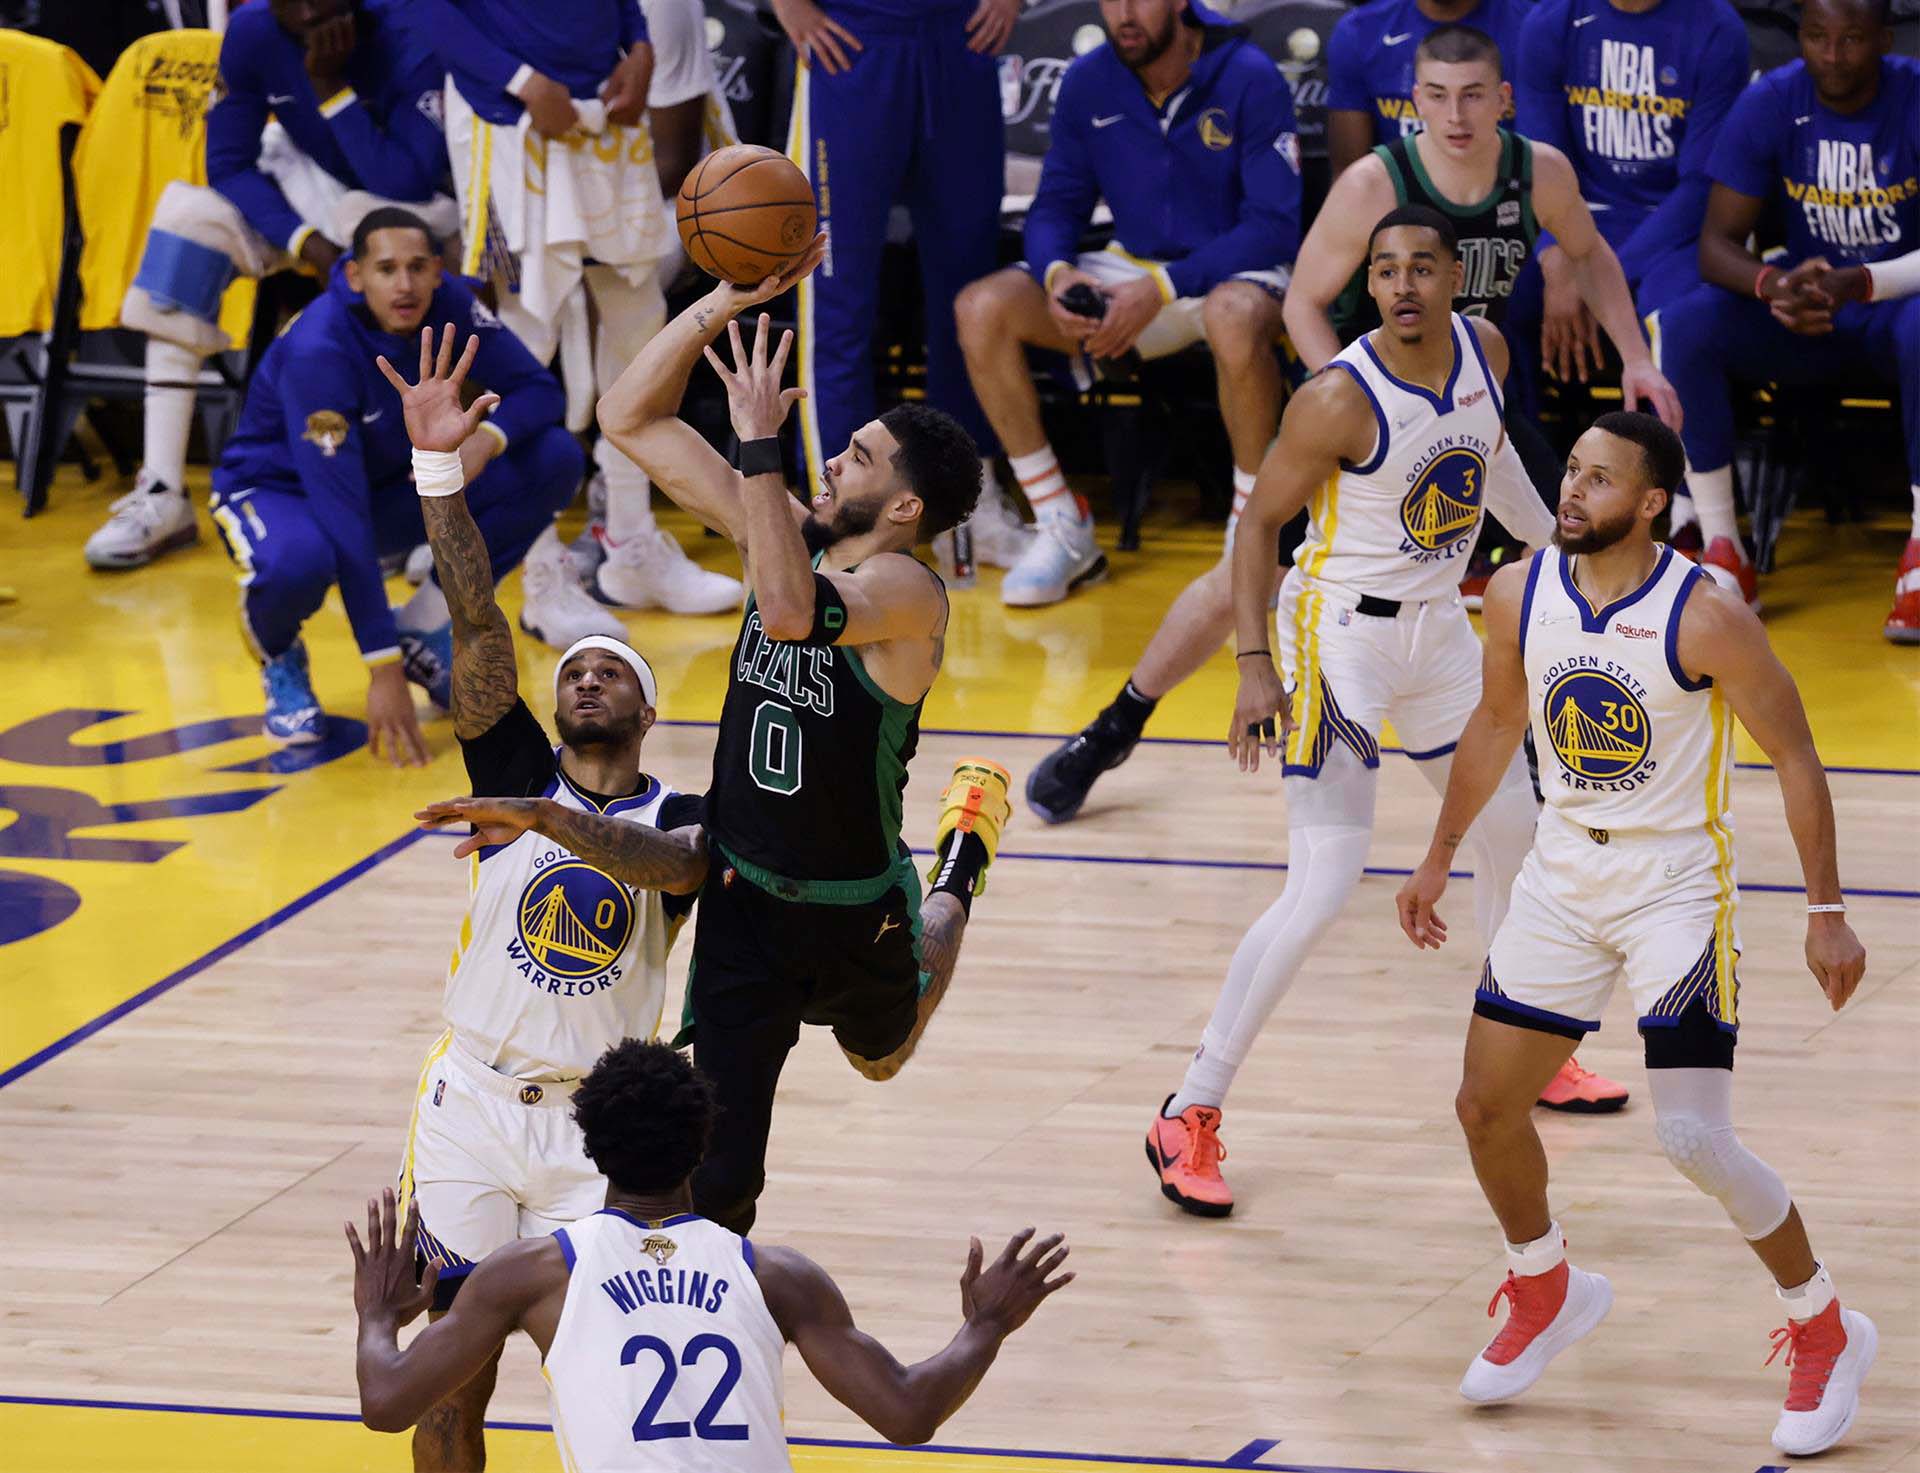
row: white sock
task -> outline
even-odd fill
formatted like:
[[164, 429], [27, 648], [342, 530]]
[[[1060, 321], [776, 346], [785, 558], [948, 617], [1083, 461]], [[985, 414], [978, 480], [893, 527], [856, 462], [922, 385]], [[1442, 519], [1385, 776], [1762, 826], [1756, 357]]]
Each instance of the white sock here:
[[1043, 445], [1041, 449], [1028, 455], [1011, 457], [1011, 466], [1039, 523], [1060, 522], [1078, 524], [1083, 516], [1078, 500], [1067, 484], [1064, 474], [1050, 445]]
[[594, 462], [604, 478], [606, 493], [605, 529], [608, 539], [616, 544], [654, 531], [655, 521], [651, 506], [651, 483], [646, 473], [604, 435], [595, 445]]
[[1776, 1287], [1776, 1292], [1791, 1320], [1805, 1321], [1816, 1317], [1838, 1298], [1835, 1288], [1825, 1266], [1817, 1263], [1814, 1276], [1803, 1284], [1791, 1289]]
[[429, 632], [441, 628], [450, 620], [450, 610], [443, 592], [434, 578], [430, 576], [422, 581], [409, 600], [395, 612], [395, 622], [400, 629], [418, 633]]
[[1545, 1235], [1526, 1244], [1506, 1243], [1509, 1268], [1517, 1277], [1532, 1277], [1548, 1272], [1565, 1260], [1564, 1236], [1558, 1221], [1553, 1221]]
[[1910, 534], [1911, 538], [1920, 539], [1920, 482], [1910, 487], [1913, 503], [1912, 520]]
[[1678, 532], [1686, 526], [1696, 524], [1699, 520], [1690, 487], [1684, 484], [1673, 495], [1669, 508], [1670, 534]]
[[[193, 350], [159, 338], [149, 337], [144, 360], [147, 385], [144, 395], [143, 463], [148, 472], [176, 491], [184, 491], [184, 468], [196, 394], [192, 384], [201, 369], [202, 357]], [[185, 387], [154, 387], [158, 384], [177, 384]]]
[[1236, 465], [1232, 471], [1233, 497], [1228, 523], [1228, 533], [1230, 537], [1252, 493], [1258, 472], [1245, 470]]
[[1708, 544], [1719, 538], [1729, 539], [1737, 549], [1741, 548], [1731, 470], [1729, 465], [1712, 471], [1688, 470], [1688, 484], [1701, 526], [1703, 539]]

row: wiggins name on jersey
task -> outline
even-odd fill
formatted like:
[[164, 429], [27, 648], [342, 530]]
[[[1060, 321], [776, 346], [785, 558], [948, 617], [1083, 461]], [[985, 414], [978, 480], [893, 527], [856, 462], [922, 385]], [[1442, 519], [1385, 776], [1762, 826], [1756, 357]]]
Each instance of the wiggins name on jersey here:
[[[513, 1077], [534, 1080], [572, 1079], [584, 1075], [607, 1047], [625, 1037], [649, 1038], [656, 1032], [664, 1002], [666, 956], [672, 937], [660, 891], [636, 890], [608, 876], [544, 835], [528, 831], [504, 846], [486, 846], [472, 858], [470, 903], [448, 971], [442, 1011], [459, 1045], [486, 1064]], [[602, 805], [556, 774], [542, 795], [565, 807], [657, 826], [670, 790], [653, 778], [639, 793]]]
[[1377, 436], [1373, 452], [1365, 462], [1345, 466], [1309, 497], [1310, 524], [1296, 563], [1309, 576], [1362, 594], [1408, 602], [1443, 598], [1455, 592], [1481, 520], [1489, 468], [1503, 432], [1501, 398], [1472, 325], [1456, 312], [1450, 316], [1454, 363], [1441, 393], [1401, 380], [1385, 367], [1368, 333], [1343, 350], [1328, 366], [1346, 371], [1364, 391], [1373, 411]]

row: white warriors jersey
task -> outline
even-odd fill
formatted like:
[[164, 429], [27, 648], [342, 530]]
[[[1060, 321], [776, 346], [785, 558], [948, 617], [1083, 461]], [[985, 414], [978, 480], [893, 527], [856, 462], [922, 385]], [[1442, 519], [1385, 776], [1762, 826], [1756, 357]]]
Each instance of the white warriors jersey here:
[[1489, 467], [1502, 434], [1503, 403], [1472, 325], [1451, 313], [1452, 367], [1441, 393], [1396, 378], [1383, 364], [1370, 332], [1332, 359], [1328, 372], [1348, 372], [1365, 392], [1373, 411], [1377, 436], [1373, 452], [1364, 462], [1345, 466], [1309, 497], [1310, 524], [1295, 564], [1313, 577], [1367, 595], [1407, 602], [1447, 597], [1456, 591], [1480, 523]]
[[649, 1470], [671, 1473], [784, 1473], [791, 1469], [783, 1427], [782, 1368], [784, 1340], [755, 1278], [752, 1246], [747, 1240], [690, 1213], [650, 1225], [610, 1207], [557, 1232], [571, 1275], [561, 1315], [544, 1363], [557, 1441], [568, 1473]]
[[[458, 1045], [498, 1072], [533, 1081], [574, 1079], [586, 1074], [605, 1050], [626, 1037], [649, 1038], [656, 1033], [664, 1004], [667, 952], [672, 938], [660, 892], [634, 889], [606, 875], [550, 838], [528, 831], [504, 846], [482, 848], [471, 862], [471, 901], [450, 963], [442, 1009]], [[653, 826], [670, 789], [650, 777], [645, 790], [601, 807], [556, 774], [543, 795], [564, 807]]]
[[1693, 564], [1664, 546], [1649, 578], [1632, 594], [1596, 610], [1573, 582], [1574, 560], [1549, 546], [1532, 558], [1523, 599], [1520, 639], [1545, 804], [1572, 822], [1594, 830], [1667, 832], [1707, 828], [1731, 862], [1729, 787], [1732, 764], [1732, 717], [1711, 679], [1689, 679], [1677, 656], [1681, 610], [1706, 577]]

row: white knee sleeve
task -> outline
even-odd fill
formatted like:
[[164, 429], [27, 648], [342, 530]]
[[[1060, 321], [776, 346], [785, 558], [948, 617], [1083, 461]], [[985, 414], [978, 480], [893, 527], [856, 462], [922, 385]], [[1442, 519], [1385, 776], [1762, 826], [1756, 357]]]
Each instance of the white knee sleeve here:
[[1779, 1176], [1740, 1142], [1731, 1121], [1732, 1074], [1728, 1069], [1651, 1069], [1649, 1079], [1656, 1116], [1656, 1135], [1669, 1160], [1684, 1177], [1721, 1203], [1734, 1225], [1749, 1241], [1765, 1237], [1781, 1226], [1791, 1206], [1791, 1197]]

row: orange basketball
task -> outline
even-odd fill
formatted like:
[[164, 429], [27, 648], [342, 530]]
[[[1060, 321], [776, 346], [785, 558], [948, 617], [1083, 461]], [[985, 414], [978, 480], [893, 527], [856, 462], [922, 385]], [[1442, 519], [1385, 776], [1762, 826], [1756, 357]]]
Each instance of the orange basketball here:
[[699, 269], [715, 277], [749, 287], [782, 271], [805, 252], [816, 231], [817, 219], [812, 189], [804, 174], [785, 155], [764, 146], [741, 144], [718, 149], [697, 163], [684, 181], [677, 199], [677, 223], [686, 254]]

